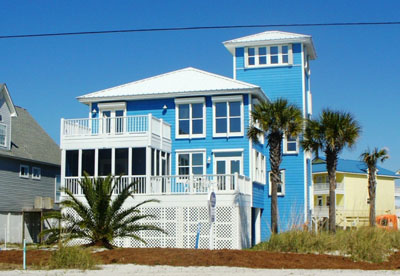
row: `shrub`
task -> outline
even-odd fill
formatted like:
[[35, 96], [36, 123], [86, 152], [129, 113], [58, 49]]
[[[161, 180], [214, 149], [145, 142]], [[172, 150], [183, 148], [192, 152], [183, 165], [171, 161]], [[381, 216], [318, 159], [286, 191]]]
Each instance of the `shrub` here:
[[62, 246], [55, 251], [50, 257], [48, 265], [50, 269], [80, 269], [84, 270], [89, 269], [94, 269], [99, 262], [93, 257], [89, 249], [74, 246], [74, 247]]

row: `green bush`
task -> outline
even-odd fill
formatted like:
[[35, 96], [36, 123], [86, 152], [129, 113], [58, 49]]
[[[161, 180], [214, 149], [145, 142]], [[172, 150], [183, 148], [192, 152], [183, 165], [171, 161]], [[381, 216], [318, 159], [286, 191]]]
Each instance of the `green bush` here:
[[62, 246], [55, 251], [51, 256], [48, 263], [49, 269], [80, 269], [84, 270], [89, 269], [94, 269], [98, 263], [98, 262], [92, 255], [89, 249], [74, 246], [74, 247]]
[[338, 253], [348, 256], [356, 261], [382, 262], [396, 249], [400, 249], [400, 232], [396, 231], [388, 231], [377, 228], [363, 227], [358, 229], [340, 230], [335, 234], [331, 234], [327, 232], [322, 232], [316, 233], [309, 231], [297, 230], [293, 230], [272, 235], [268, 241], [256, 245], [252, 250], [262, 250], [280, 252], [313, 253]]

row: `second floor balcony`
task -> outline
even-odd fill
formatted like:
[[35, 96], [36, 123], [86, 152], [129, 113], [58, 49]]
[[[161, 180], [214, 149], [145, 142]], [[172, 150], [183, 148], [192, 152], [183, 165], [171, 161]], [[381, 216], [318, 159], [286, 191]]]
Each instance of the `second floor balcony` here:
[[[314, 195], [330, 194], [329, 193], [329, 183], [314, 183], [313, 185]], [[344, 194], [344, 183], [342, 182], [337, 182], [336, 185], [336, 194]]]
[[149, 114], [150, 115], [128, 116], [93, 118], [70, 119], [61, 119], [61, 148], [72, 148], [78, 145], [85, 147], [84, 143], [90, 143], [91, 147], [95, 146], [97, 142], [103, 144], [106, 142], [111, 143], [113, 142], [122, 143], [129, 141], [144, 146], [150, 145], [171, 144], [171, 125]]

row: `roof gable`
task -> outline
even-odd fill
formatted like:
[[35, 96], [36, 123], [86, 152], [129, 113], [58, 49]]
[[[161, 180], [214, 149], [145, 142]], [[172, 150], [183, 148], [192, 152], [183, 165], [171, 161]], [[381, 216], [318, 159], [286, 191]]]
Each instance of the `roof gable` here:
[[79, 101], [85, 103], [96, 101], [118, 100], [151, 98], [158, 97], [186, 96], [188, 95], [193, 96], [208, 93], [219, 93], [223, 92], [230, 93], [242, 93], [246, 92], [256, 94], [260, 97], [266, 99], [266, 97], [259, 86], [240, 81], [194, 68], [190, 67], [183, 69], [132, 82], [122, 85], [91, 93], [77, 97]]
[[4, 97], [10, 112], [11, 117], [13, 117], [17, 116], [17, 113], [14, 105], [10, 95], [7, 87], [6, 84], [0, 84], [0, 98]]
[[255, 46], [274, 44], [293, 43], [303, 43], [307, 45], [309, 49], [310, 59], [316, 59], [316, 54], [314, 46], [313, 47], [312, 37], [309, 35], [287, 32], [279, 31], [273, 30], [275, 31], [267, 31], [247, 36], [242, 37], [227, 41], [223, 42], [224, 46], [234, 55], [234, 50], [236, 47]]

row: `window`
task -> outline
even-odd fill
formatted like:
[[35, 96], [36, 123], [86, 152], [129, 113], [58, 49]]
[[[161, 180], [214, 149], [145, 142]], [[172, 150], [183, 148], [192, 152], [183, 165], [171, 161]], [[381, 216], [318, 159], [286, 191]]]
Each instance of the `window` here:
[[29, 178], [29, 166], [27, 165], [20, 165], [20, 177], [25, 178]]
[[7, 134], [7, 125], [0, 123], [0, 146], [1, 146], [5, 147], [7, 142], [6, 140]]
[[[285, 170], [281, 170], [281, 176], [280, 174], [281, 179], [281, 183], [278, 184], [277, 192], [278, 196], [282, 196], [285, 195]], [[271, 195], [271, 172], [269, 172], [269, 195]]]
[[298, 137], [286, 136], [288, 137], [284, 136], [283, 141], [283, 153], [286, 154], [298, 154], [298, 147], [299, 149], [298, 141]]
[[205, 156], [204, 152], [183, 152], [177, 154], [177, 169], [178, 175], [188, 175], [192, 174], [196, 175], [200, 175], [204, 174], [204, 166], [205, 162], [204, 157]]
[[32, 167], [32, 179], [40, 180], [41, 176], [41, 169], [37, 167]]
[[322, 196], [317, 196], [317, 206], [323, 206], [323, 200]]
[[176, 138], [198, 138], [205, 137], [205, 98], [186, 98], [184, 99], [175, 99], [176, 109]]
[[213, 125], [214, 137], [239, 136], [243, 136], [243, 112], [243, 103], [242, 96], [232, 96], [230, 97], [213, 97], [213, 115], [214, 113]]
[[266, 177], [265, 172], [265, 156], [259, 152], [255, 150], [254, 151], [254, 181], [259, 182], [257, 183], [265, 184]]
[[268, 66], [279, 65], [292, 64], [292, 50], [291, 45], [275, 45], [273, 46], [250, 47], [245, 51], [246, 55], [246, 67]]

